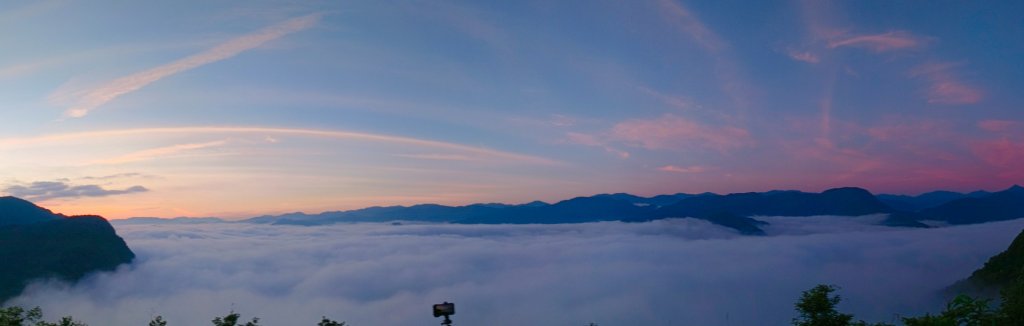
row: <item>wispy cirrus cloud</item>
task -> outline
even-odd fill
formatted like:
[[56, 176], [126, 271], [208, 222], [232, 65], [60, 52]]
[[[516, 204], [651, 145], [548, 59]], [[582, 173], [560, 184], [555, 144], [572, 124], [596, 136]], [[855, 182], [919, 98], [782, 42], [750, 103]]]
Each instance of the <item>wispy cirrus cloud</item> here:
[[[315, 137], [356, 140], [372, 142], [392, 143], [413, 146], [420, 148], [429, 148], [447, 150], [486, 159], [532, 164], [549, 165], [563, 165], [563, 162], [541, 157], [455, 143], [399, 136], [347, 131], [290, 128], [254, 127], [177, 127], [155, 128], [119, 129], [72, 133], [55, 134], [25, 138], [0, 138], [0, 150], [12, 148], [23, 148], [28, 146], [48, 144], [57, 144], [71, 140], [96, 139], [104, 139], [114, 137], [120, 137], [154, 135], [204, 135], [247, 134]], [[206, 143], [207, 147], [213, 145]]]
[[717, 52], [727, 45], [720, 37], [698, 18], [686, 7], [674, 0], [659, 0], [657, 4], [662, 13], [671, 19], [680, 31], [688, 35], [699, 45], [707, 51], [712, 52]]
[[426, 160], [449, 161], [477, 161], [481, 159], [464, 155], [452, 154], [430, 153], [428, 154], [394, 154], [394, 156], [398, 157], [418, 159]]
[[665, 172], [678, 173], [700, 173], [708, 171], [708, 168], [701, 166], [682, 166], [670, 165], [666, 165], [658, 168], [657, 170]]
[[709, 55], [715, 67], [715, 73], [723, 93], [732, 98], [735, 105], [741, 108], [748, 106], [752, 88], [744, 77], [742, 70], [729, 50], [729, 43], [706, 24], [691, 10], [675, 0], [660, 0], [656, 2], [657, 9], [664, 20], [680, 33], [688, 36]]
[[3, 189], [3, 192], [13, 196], [32, 201], [41, 201], [59, 198], [100, 197], [145, 192], [150, 190], [140, 185], [133, 186], [123, 189], [107, 189], [97, 185], [74, 185], [61, 181], [41, 181], [27, 184], [21, 184], [11, 185]]
[[566, 135], [565, 142], [567, 143], [586, 146], [598, 147], [602, 148], [607, 152], [615, 155], [623, 159], [628, 159], [631, 155], [630, 153], [616, 148], [610, 145], [608, 140], [601, 136], [590, 134], [575, 132], [567, 132]]
[[152, 175], [148, 175], [136, 172], [126, 172], [122, 173], [119, 173], [102, 175], [98, 176], [83, 176], [82, 179], [85, 180], [106, 180], [123, 178], [144, 177], [155, 177]]
[[184, 152], [214, 147], [218, 147], [227, 144], [227, 140], [220, 140], [211, 142], [180, 144], [148, 149], [134, 152], [108, 159], [100, 160], [92, 163], [95, 164], [121, 164], [149, 160], [178, 154]]
[[77, 118], [82, 117], [101, 106], [123, 95], [137, 90], [163, 78], [208, 64], [233, 57], [241, 53], [258, 47], [268, 42], [282, 37], [286, 35], [307, 29], [315, 25], [320, 19], [322, 15], [317, 13], [291, 19], [250, 34], [238, 37], [200, 53], [163, 65], [116, 79], [93, 89], [72, 91], [60, 90], [51, 95], [51, 100], [60, 101], [69, 99], [72, 104], [64, 113], [64, 117]]
[[928, 103], [951, 105], [955, 105], [972, 104], [980, 102], [984, 97], [984, 92], [980, 89], [959, 78], [955, 72], [956, 68], [962, 65], [958, 63], [943, 62], [939, 63], [928, 63], [917, 66], [910, 70], [909, 75], [913, 78], [920, 78], [924, 80], [929, 84], [925, 92], [925, 97]]
[[658, 118], [650, 119], [637, 119], [620, 122], [612, 128], [612, 138], [630, 144], [652, 150], [664, 149], [677, 150], [700, 148], [710, 149], [723, 152], [742, 147], [752, 143], [749, 132], [745, 129], [733, 126], [711, 126], [671, 114], [666, 114]]
[[0, 12], [0, 23], [7, 23], [12, 21], [29, 19], [35, 16], [62, 8], [68, 3], [68, 1], [62, 0], [46, 0], [42, 1], [33, 1], [19, 7], [9, 8], [5, 8], [3, 12]]
[[672, 108], [680, 110], [687, 110], [698, 106], [691, 99], [675, 95], [665, 94], [643, 86], [638, 86], [637, 89], [642, 93], [656, 98]]
[[441, 2], [426, 2], [427, 6], [417, 5], [408, 9], [414, 11], [418, 15], [422, 15], [433, 18], [442, 23], [469, 37], [484, 43], [495, 50], [508, 54], [512, 46], [508, 35], [497, 23], [494, 19], [489, 19], [484, 12], [475, 10], [470, 7]]
[[905, 31], [891, 31], [886, 33], [874, 34], [850, 35], [846, 34], [837, 36], [828, 41], [828, 47], [833, 48], [850, 47], [863, 48], [877, 53], [898, 50], [915, 48], [923, 46], [928, 43], [928, 39], [914, 35]]

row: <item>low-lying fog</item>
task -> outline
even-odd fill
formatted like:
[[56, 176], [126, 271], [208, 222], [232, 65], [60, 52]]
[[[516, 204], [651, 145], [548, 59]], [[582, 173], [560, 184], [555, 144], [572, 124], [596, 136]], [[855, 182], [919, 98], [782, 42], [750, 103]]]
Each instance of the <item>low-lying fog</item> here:
[[1005, 249], [1024, 226], [1024, 220], [936, 229], [902, 229], [868, 225], [882, 216], [790, 218], [766, 217], [768, 237], [739, 236], [735, 231], [693, 219], [675, 219], [633, 224], [613, 222], [560, 225], [426, 225], [354, 224], [319, 227], [274, 226], [241, 224], [152, 225], [115, 225], [138, 256], [136, 262], [115, 272], [94, 275], [75, 286], [39, 282], [9, 304], [42, 307], [49, 319], [68, 314], [92, 325], [143, 325], [154, 315], [163, 315], [171, 325], [210, 325], [209, 320], [235, 309], [246, 319], [257, 315], [264, 325], [315, 325], [322, 315], [355, 325], [428, 325], [440, 322], [431, 316], [430, 305], [448, 300], [456, 303], [455, 325], [664, 325], [785, 325], [795, 316], [793, 305], [801, 292], [819, 283], [838, 284], [844, 300], [840, 308], [869, 321], [892, 321], [895, 314], [917, 314], [942, 308], [936, 292], [980, 267], [988, 257]]

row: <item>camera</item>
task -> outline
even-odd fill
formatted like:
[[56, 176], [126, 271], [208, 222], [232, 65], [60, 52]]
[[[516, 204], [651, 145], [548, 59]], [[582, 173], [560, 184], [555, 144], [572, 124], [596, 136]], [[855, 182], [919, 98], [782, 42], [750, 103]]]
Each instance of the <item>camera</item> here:
[[433, 313], [434, 317], [446, 316], [455, 315], [455, 308], [454, 303], [445, 302], [441, 304], [437, 304], [433, 305]]

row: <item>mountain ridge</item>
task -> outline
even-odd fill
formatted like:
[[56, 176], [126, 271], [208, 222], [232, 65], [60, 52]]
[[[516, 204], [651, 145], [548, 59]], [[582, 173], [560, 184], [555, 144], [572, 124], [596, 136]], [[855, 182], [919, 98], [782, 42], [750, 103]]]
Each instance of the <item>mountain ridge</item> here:
[[[1024, 211], [1024, 204], [1004, 199], [992, 204], [1012, 212], [993, 219], [958, 211], [945, 214], [937, 207], [968, 199], [968, 207], [973, 199], [986, 202], [1005, 197], [1007, 192], [1024, 194], [1024, 188], [1014, 186], [998, 192], [977, 191], [969, 193], [942, 191], [927, 192], [916, 196], [875, 194], [861, 188], [851, 187], [832, 188], [819, 193], [790, 190], [779, 190], [726, 194], [704, 193], [696, 194], [678, 193], [644, 197], [626, 193], [609, 193], [577, 197], [552, 203], [537, 201], [522, 204], [480, 203], [457, 206], [433, 204], [420, 204], [408, 206], [376, 206], [350, 210], [332, 211], [310, 214], [299, 212], [276, 215], [265, 215], [234, 221], [212, 218], [203, 218], [212, 222], [232, 222], [289, 225], [316, 225], [357, 222], [381, 222], [406, 221], [476, 224], [574, 223], [608, 221], [639, 222], [674, 217], [703, 219], [713, 223], [729, 227], [746, 234], [761, 234], [764, 222], [757, 220], [757, 216], [804, 216], [827, 215], [852, 216], [874, 214], [889, 214], [880, 224], [895, 227], [928, 227], [923, 221], [934, 221], [955, 224], [979, 223], [1003, 219], [1024, 217], [1024, 213], [1010, 218], [1017, 209]], [[891, 204], [895, 199], [916, 201], [913, 207], [927, 207], [920, 210]], [[189, 223], [198, 221], [178, 218], [174, 220], [159, 220], [160, 223]], [[131, 219], [122, 223], [133, 223]]]
[[107, 220], [96, 215], [66, 216], [54, 213], [25, 200], [12, 197], [2, 197], [0, 201], [0, 261], [5, 265], [0, 270], [0, 303], [19, 294], [32, 279], [53, 278], [74, 282], [92, 272], [113, 270], [119, 265], [132, 262], [135, 255]]
[[959, 281], [950, 286], [943, 291], [948, 297], [961, 293], [966, 293], [983, 297], [994, 298], [998, 297], [1000, 290], [1017, 282], [1024, 282], [1024, 230], [1022, 230], [1005, 250], [989, 258], [982, 267], [976, 270], [967, 278]]

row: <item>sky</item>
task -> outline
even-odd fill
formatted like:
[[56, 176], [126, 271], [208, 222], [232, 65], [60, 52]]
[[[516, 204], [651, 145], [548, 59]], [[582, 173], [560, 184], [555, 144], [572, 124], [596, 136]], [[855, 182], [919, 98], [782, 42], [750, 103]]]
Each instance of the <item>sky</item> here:
[[142, 325], [158, 314], [172, 325], [202, 325], [234, 309], [246, 320], [258, 316], [265, 325], [314, 325], [322, 316], [356, 325], [427, 325], [441, 322], [430, 315], [430, 305], [447, 301], [456, 303], [455, 325], [772, 325], [788, 325], [797, 314], [793, 305], [803, 292], [818, 284], [835, 284], [842, 299], [837, 310], [871, 322], [895, 322], [896, 317], [939, 313], [946, 305], [939, 291], [968, 275], [1007, 247], [1024, 226], [1024, 219], [944, 228], [894, 228], [876, 225], [885, 215], [857, 217], [765, 217], [767, 237], [742, 236], [735, 230], [694, 219], [667, 219], [643, 223], [610, 222], [548, 225], [471, 225], [366, 223], [312, 227], [223, 223], [176, 225], [114, 224], [138, 257], [114, 272], [95, 273], [74, 284], [39, 281], [6, 304], [27, 307], [41, 306], [47, 321], [69, 315], [90, 325]]
[[0, 10], [0, 193], [23, 197], [65, 214], [100, 214], [110, 218], [138, 216], [216, 216], [232, 218], [299, 211], [314, 212], [382, 205], [554, 201], [598, 193], [627, 192], [642, 195], [708, 191], [722, 193], [787, 189], [814, 191], [854, 185], [878, 193], [914, 194], [932, 190], [999, 190], [1024, 181], [1024, 64], [1023, 2], [745, 1], [399, 1], [94, 2], [90, 1], [4, 1]]

